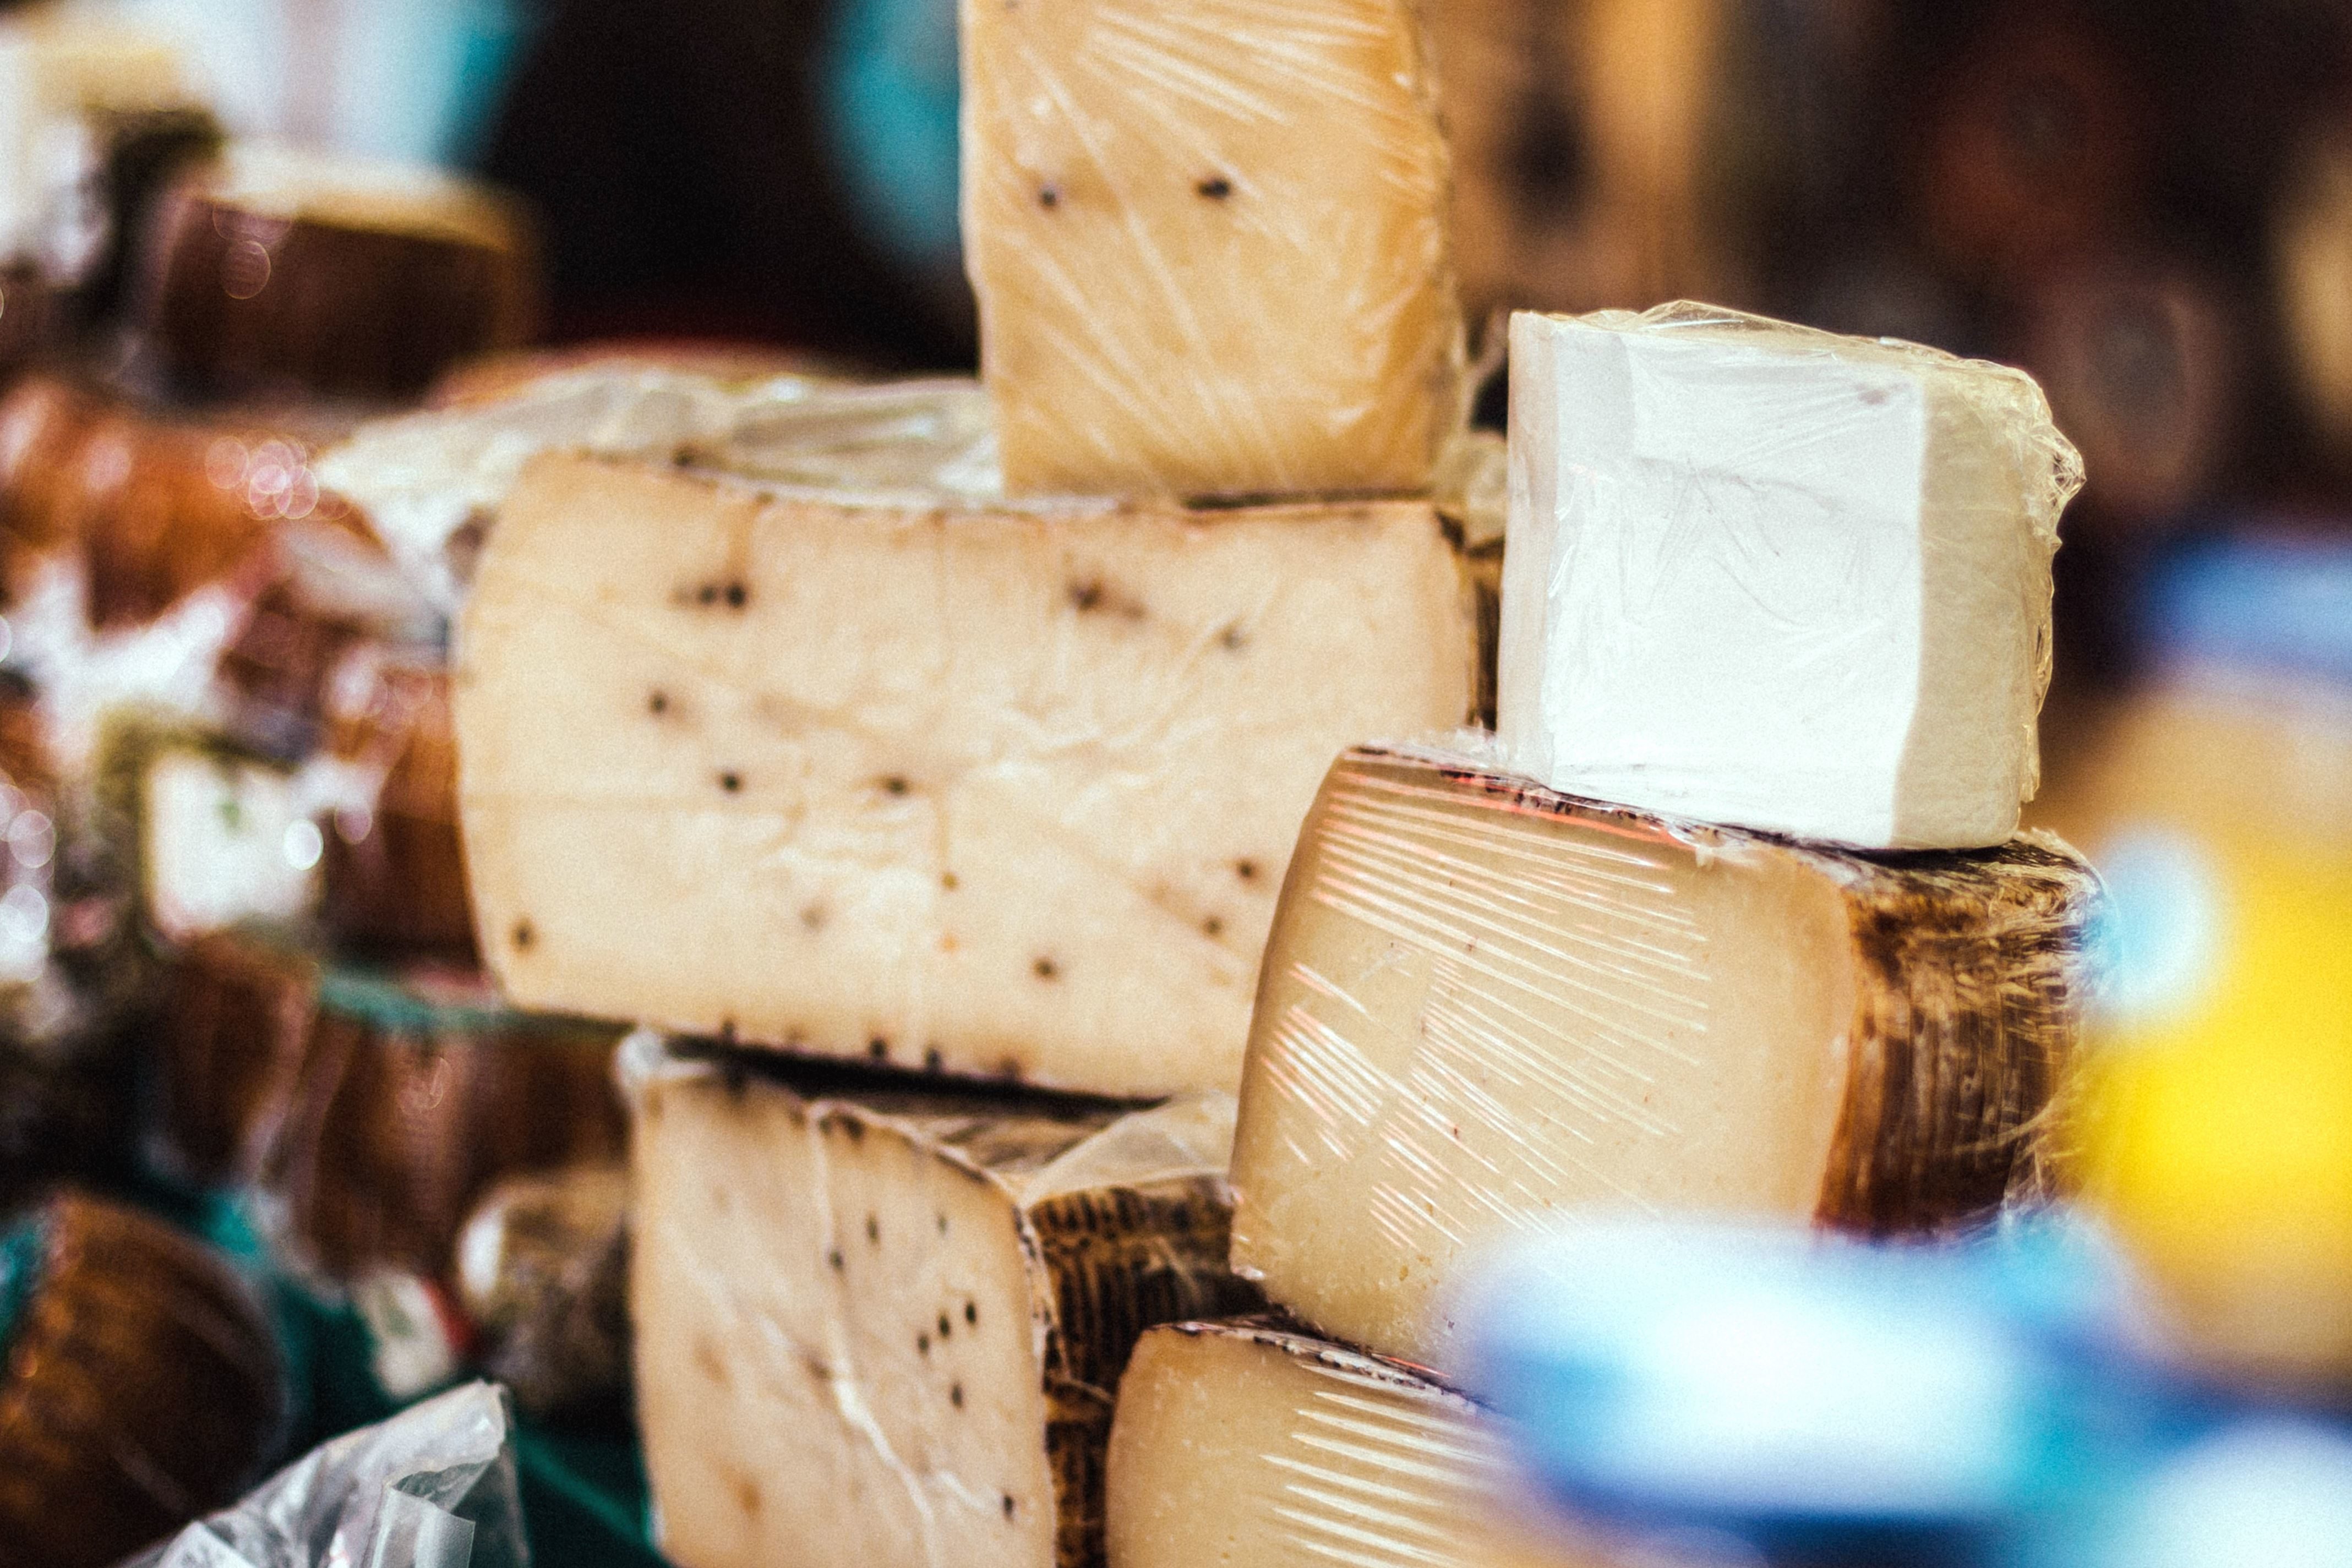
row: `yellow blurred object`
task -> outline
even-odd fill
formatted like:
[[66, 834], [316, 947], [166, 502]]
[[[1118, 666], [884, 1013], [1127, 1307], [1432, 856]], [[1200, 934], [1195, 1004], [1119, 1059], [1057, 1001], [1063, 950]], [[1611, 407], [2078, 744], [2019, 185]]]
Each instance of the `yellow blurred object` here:
[[[2078, 1104], [2084, 1189], [2153, 1276], [2187, 1351], [2221, 1370], [2265, 1380], [2352, 1381], [2352, 843], [2340, 806], [2352, 792], [2352, 768], [2314, 768], [2315, 760], [2340, 755], [2352, 718], [2337, 703], [2178, 691], [2141, 699], [2111, 731], [2100, 762], [2102, 800], [2075, 828], [2116, 894], [2115, 977]], [[2269, 804], [2232, 800], [2251, 791]]]

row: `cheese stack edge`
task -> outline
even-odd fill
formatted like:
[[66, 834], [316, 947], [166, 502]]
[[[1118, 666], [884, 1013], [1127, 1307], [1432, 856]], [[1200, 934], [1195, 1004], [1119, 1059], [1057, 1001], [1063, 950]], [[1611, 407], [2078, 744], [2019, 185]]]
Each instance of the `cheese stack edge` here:
[[1877, 1234], [1930, 1231], [1970, 1221], [2051, 1182], [2045, 1113], [2074, 1047], [2096, 876], [2058, 840], [2023, 836], [1993, 852], [1877, 858], [1672, 821], [1559, 795], [1467, 755], [1412, 747], [1353, 747], [1334, 765], [1301, 834], [1263, 969], [1234, 1152], [1234, 1267], [1319, 1333], [1448, 1373], [1459, 1349], [1445, 1288], [1475, 1249], [1562, 1213], [1621, 1210], [1755, 1217]]
[[1430, 502], [1309, 503], [1200, 512], [1144, 502], [1042, 507], [803, 497], [647, 465], [548, 455], [530, 465], [489, 537], [461, 629], [456, 696], [461, 820], [482, 953], [517, 1003], [878, 1064], [1137, 1098], [1236, 1084], [1259, 958], [1298, 823], [1333, 753], [1361, 736], [1459, 724], [1475, 696], [1472, 602], [1454, 531]]

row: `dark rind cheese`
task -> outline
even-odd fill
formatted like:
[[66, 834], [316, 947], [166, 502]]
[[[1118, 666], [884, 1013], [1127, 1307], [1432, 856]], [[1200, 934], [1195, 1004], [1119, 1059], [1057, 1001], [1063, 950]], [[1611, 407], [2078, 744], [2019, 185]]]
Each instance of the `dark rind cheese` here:
[[227, 160], [190, 172], [163, 201], [149, 238], [133, 313], [165, 377], [183, 389], [209, 395], [322, 395], [372, 400], [420, 394], [446, 368], [472, 354], [520, 345], [532, 334], [539, 306], [536, 255], [519, 213], [489, 192], [421, 171], [395, 172], [307, 159], [243, 157], [234, 149]]
[[288, 1400], [279, 1354], [260, 1301], [218, 1256], [146, 1214], [71, 1194], [53, 1200], [30, 1217], [34, 1245], [12, 1250], [33, 1270], [0, 1364], [0, 1563], [10, 1568], [101, 1568], [192, 1518], [231, 1501], [254, 1479], [280, 1435]]

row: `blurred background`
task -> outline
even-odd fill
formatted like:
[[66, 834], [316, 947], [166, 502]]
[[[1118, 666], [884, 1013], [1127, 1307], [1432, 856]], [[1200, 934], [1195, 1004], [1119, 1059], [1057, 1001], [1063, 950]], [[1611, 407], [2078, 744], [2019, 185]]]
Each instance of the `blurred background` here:
[[[2088, 486], [2063, 520], [2053, 693], [2043, 718], [2044, 790], [2028, 816], [2084, 847], [2110, 883], [2102, 1070], [2086, 1153], [2095, 1199], [2223, 1364], [2258, 1381], [2352, 1367], [2352, 8], [2336, 0], [1433, 0], [1426, 17], [1454, 147], [1457, 256], [1478, 350], [1493, 350], [1496, 312], [1714, 301], [1845, 332], [1897, 336], [2031, 370], [2087, 464]], [[35, 27], [60, 15], [132, 26], [149, 47], [36, 81], [21, 33], [0, 35], [0, 377], [56, 341], [57, 308], [101, 321], [131, 264], [99, 225], [58, 224], [56, 193], [88, 172], [89, 146], [58, 140], [58, 113], [172, 108], [189, 144], [256, 137], [470, 172], [519, 193], [537, 218], [545, 341], [719, 340], [774, 346], [787, 361], [886, 372], [973, 367], [973, 308], [958, 256], [955, 0], [96, 0], [0, 9], [0, 27]], [[583, 1448], [537, 1472], [600, 1507], [630, 1486], [626, 1453]], [[380, 1395], [324, 1392], [314, 1433], [390, 1408]], [[383, 1333], [415, 1302], [314, 1322], [315, 1337]], [[106, 146], [118, 204], [142, 179], [129, 141]], [[12, 920], [0, 904], [0, 964], [52, 929]], [[1504, 386], [1492, 359], [1477, 417], [1500, 427]], [[229, 1218], [188, 1220], [232, 1241]], [[49, 847], [16, 855], [45, 876]], [[11, 789], [11, 822], [37, 815]]]

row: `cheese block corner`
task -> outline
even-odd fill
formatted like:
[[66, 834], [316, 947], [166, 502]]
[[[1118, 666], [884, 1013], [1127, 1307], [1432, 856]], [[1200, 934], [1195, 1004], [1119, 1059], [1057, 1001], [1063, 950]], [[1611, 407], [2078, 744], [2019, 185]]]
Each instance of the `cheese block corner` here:
[[787, 491], [663, 466], [548, 455], [529, 467], [489, 537], [461, 629], [456, 700], [461, 824], [481, 953], [520, 1006], [617, 1019], [809, 1054], [1134, 1099], [1236, 1083], [1258, 959], [1297, 823], [1331, 755], [1359, 737], [1459, 723], [1474, 698], [1475, 641], [1459, 548], [1429, 502], [1315, 503], [1202, 511], [1148, 503], [1048, 506]]
[[1101, 1557], [1103, 1451], [1119, 1375], [1137, 1333], [1156, 1322], [1246, 1308], [1255, 1296], [1224, 1270], [1227, 1218], [1221, 1171], [1232, 1099], [1214, 1095], [1139, 1113], [1052, 1100], [800, 1091], [739, 1054], [690, 1060], [642, 1031], [624, 1050], [634, 1109], [635, 1249], [630, 1273], [640, 1422], [665, 1553], [696, 1568], [857, 1563], [886, 1568], [953, 1563], [1078, 1568]]
[[1444, 1292], [1459, 1260], [1478, 1247], [1557, 1211], [1608, 1209], [1781, 1217], [1871, 1234], [1927, 1232], [1979, 1219], [2053, 1181], [2046, 1113], [2076, 1043], [2096, 877], [2056, 840], [2023, 836], [1992, 852], [1874, 857], [1679, 823], [1557, 794], [1467, 755], [1410, 747], [1355, 748], [1336, 762], [1302, 832], [1262, 975], [1234, 1154], [1234, 1266], [1318, 1332], [1445, 1372], [1456, 1350]]
[[963, 235], [981, 315], [982, 368], [998, 412], [1004, 479], [1013, 491], [1218, 495], [1421, 489], [1456, 423], [1463, 334], [1445, 215], [1449, 172], [1413, 0], [1203, 0], [1180, 7], [1110, 0], [1020, 5], [961, 0]]
[[1678, 815], [1870, 848], [1979, 848], [2005, 842], [2038, 783], [2037, 716], [2050, 674], [2052, 566], [2059, 512], [2083, 481], [2079, 456], [2053, 424], [2043, 394], [2024, 372], [1890, 340], [1853, 339], [1689, 303], [1574, 318], [1519, 313], [1512, 320], [1510, 545], [1502, 592], [1498, 729], [1515, 766], [1557, 789]]

